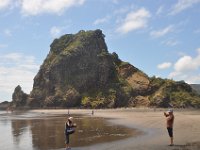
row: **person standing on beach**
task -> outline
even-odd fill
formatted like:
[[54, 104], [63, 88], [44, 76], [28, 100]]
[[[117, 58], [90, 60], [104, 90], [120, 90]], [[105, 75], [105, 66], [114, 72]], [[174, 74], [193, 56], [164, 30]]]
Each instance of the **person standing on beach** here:
[[171, 109], [169, 110], [167, 111], [169, 112], [164, 112], [164, 116], [166, 117], [166, 124], [168, 132], [170, 139], [170, 145], [168, 146], [173, 146], [174, 145], [173, 140], [173, 130], [174, 118], [175, 118], [173, 114], [173, 110]]
[[65, 124], [65, 130], [66, 144], [66, 150], [70, 150], [71, 148], [69, 146], [69, 137], [71, 133], [72, 135], [75, 131], [76, 125], [77, 124], [73, 123], [73, 117], [69, 117], [66, 123]]

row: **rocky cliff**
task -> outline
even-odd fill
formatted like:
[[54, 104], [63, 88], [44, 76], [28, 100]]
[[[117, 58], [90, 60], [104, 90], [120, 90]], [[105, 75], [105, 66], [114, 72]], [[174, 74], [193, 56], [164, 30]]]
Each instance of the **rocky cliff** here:
[[23, 106], [38, 107], [72, 107], [107, 108], [135, 106], [152, 106], [167, 107], [171, 105], [178, 107], [186, 107], [191, 106], [200, 107], [200, 98], [198, 94], [194, 92], [190, 86], [183, 82], [177, 82], [153, 77], [151, 78], [134, 66], [126, 62], [121, 61], [116, 53], [109, 53], [109, 52], [104, 39], [104, 35], [101, 30], [97, 30], [93, 31], [81, 31], [76, 34], [67, 34], [57, 39], [56, 38], [50, 46], [50, 51], [47, 57], [42, 64], [38, 73], [35, 77], [32, 91], [27, 97], [19, 88], [15, 89], [13, 96], [13, 102], [17, 107], [19, 103]]

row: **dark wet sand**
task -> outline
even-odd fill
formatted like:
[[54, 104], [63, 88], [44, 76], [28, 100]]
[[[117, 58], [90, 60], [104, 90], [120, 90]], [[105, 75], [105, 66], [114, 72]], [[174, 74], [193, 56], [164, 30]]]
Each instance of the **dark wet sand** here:
[[[1, 133], [0, 142], [0, 148], [10, 150], [16, 149], [21, 150], [25, 149], [36, 150], [62, 149], [65, 145], [64, 127], [68, 116], [64, 112], [60, 114], [56, 113], [44, 112], [20, 111], [16, 111], [12, 113], [8, 113], [4, 112], [4, 114], [0, 113], [0, 129]], [[100, 143], [111, 142], [116, 141], [135, 136], [139, 135], [138, 131], [123, 126], [114, 124], [107, 121], [107, 119], [93, 115], [87, 115], [71, 114], [74, 118], [74, 122], [78, 124], [75, 134], [70, 136], [70, 146], [75, 147], [83, 147], [93, 145]]]
[[[86, 147], [76, 148], [72, 148], [75, 150], [123, 150], [182, 150], [200, 150], [200, 111], [194, 110], [175, 110], [174, 115], [175, 113], [174, 136], [174, 141], [175, 145], [171, 147], [168, 146], [169, 138], [166, 130], [165, 123], [165, 118], [163, 115], [164, 110], [158, 109], [155, 111], [152, 109], [145, 109], [142, 108], [138, 109], [122, 109], [100, 110], [95, 110], [94, 113], [95, 116], [107, 118], [114, 118], [108, 120], [114, 124], [123, 125], [135, 129], [135, 128], [139, 130], [142, 134], [135, 137], [131, 137], [127, 139], [113, 142], [105, 143], [98, 144]], [[91, 115], [92, 110], [70, 110], [70, 113], [75, 114], [84, 114]], [[48, 113], [63, 113], [68, 112], [65, 110], [33, 110]]]

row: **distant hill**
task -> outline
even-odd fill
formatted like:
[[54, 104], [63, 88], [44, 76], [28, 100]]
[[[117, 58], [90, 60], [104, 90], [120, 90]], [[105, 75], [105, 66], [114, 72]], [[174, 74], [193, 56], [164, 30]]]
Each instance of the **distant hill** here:
[[128, 107], [133, 107], [144, 106], [149, 107], [153, 106], [160, 107], [200, 107], [200, 97], [191, 87], [191, 86], [184, 82], [176, 82], [172, 80], [150, 77], [142, 71], [129, 63], [121, 60], [116, 53], [110, 53], [105, 42], [104, 35], [101, 30], [87, 31], [82, 30], [75, 34], [66, 34], [57, 39], [56, 38], [50, 46], [50, 51], [40, 68], [40, 69], [34, 79], [33, 89], [29, 95], [23, 92], [20, 86], [17, 86], [14, 91], [12, 105], [16, 107], [62, 107], [105, 108]]
[[193, 89], [198, 92], [199, 95], [200, 93], [200, 84], [190, 84]]
[[5, 101], [3, 102], [1, 102], [0, 105], [0, 110], [4, 110], [9, 107], [10, 103], [11, 102]]

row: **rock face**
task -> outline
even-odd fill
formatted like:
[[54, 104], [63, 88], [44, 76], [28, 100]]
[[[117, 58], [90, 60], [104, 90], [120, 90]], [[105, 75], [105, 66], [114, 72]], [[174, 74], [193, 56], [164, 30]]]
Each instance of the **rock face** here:
[[22, 91], [21, 87], [18, 85], [15, 89], [13, 94], [12, 97], [12, 102], [14, 107], [18, 107], [25, 106], [27, 101], [28, 95]]
[[[176, 93], [184, 91], [190, 98], [196, 97], [195, 104], [191, 103], [184, 104], [184, 106], [191, 106], [200, 104], [200, 99], [198, 95], [191, 90], [190, 86], [185, 83], [177, 83], [173, 81], [154, 78], [150, 78], [144, 73], [137, 68], [128, 63], [121, 61], [116, 53], [110, 54], [105, 43], [104, 36], [101, 30], [97, 30], [93, 31], [81, 31], [76, 34], [67, 34], [53, 41], [49, 54], [42, 64], [38, 73], [35, 77], [32, 91], [28, 96], [21, 91], [21, 88], [17, 87], [13, 95], [13, 103], [16, 105], [35, 107], [82, 107], [105, 108], [132, 106], [151, 106], [155, 105], [161, 107], [168, 107], [168, 105], [174, 105], [177, 96]], [[181, 106], [178, 102], [177, 107]]]
[[105, 88], [109, 88], [109, 86], [117, 80], [115, 65], [113, 62], [112, 57], [108, 52], [107, 47], [104, 40], [104, 36], [100, 30], [95, 31], [88, 31], [90, 32], [81, 31], [75, 35], [66, 35], [62, 36], [59, 40], [57, 38], [51, 45], [51, 50], [35, 78], [32, 93], [31, 91], [30, 97], [34, 99], [43, 105], [48, 106], [76, 106], [81, 104], [81, 100], [82, 96], [90, 96], [98, 90], [102, 90]]

